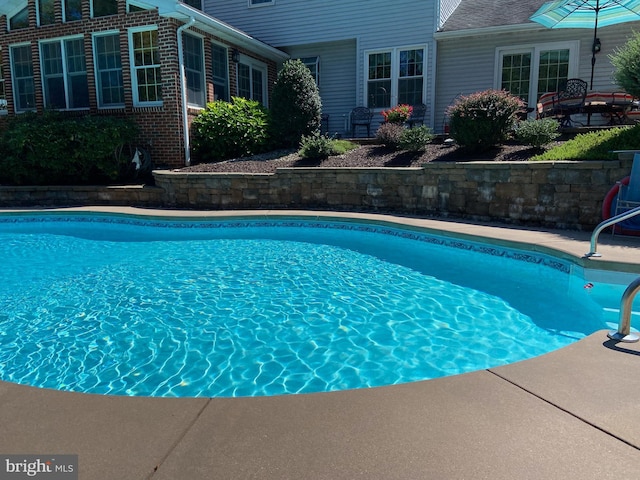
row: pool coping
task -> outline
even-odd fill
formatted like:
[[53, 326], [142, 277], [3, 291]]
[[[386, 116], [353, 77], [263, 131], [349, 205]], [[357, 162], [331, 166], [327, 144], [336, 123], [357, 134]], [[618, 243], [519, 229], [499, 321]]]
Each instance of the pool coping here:
[[[78, 454], [80, 478], [174, 479], [245, 478], [275, 479], [428, 478], [512, 479], [517, 478], [628, 478], [640, 459], [640, 430], [633, 421], [640, 418], [640, 376], [634, 374], [640, 362], [640, 345], [614, 343], [603, 330], [567, 347], [530, 360], [458, 376], [394, 386], [329, 393], [246, 398], [182, 399], [115, 397], [46, 390], [0, 382], [0, 454]], [[613, 271], [622, 265], [627, 272], [640, 273], [640, 239], [602, 234], [600, 259], [582, 259], [589, 247], [589, 232], [554, 231], [384, 215], [297, 211], [218, 212], [168, 211], [98, 207], [48, 211], [96, 212], [195, 218], [253, 218], [314, 217], [388, 222], [468, 239], [489, 238], [511, 247], [529, 244], [532, 251], [557, 252], [579, 265]]]

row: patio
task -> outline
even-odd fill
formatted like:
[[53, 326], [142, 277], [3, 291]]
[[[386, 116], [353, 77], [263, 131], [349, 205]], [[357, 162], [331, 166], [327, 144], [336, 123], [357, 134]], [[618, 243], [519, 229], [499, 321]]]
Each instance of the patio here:
[[[3, 427], [0, 449], [4, 454], [78, 454], [79, 478], [174, 479], [248, 478], [265, 479], [350, 479], [358, 477], [375, 479], [456, 478], [489, 479], [606, 479], [635, 478], [640, 455], [640, 405], [640, 376], [634, 374], [640, 363], [640, 344], [614, 344], [602, 330], [566, 348], [530, 360], [468, 374], [396, 386], [329, 393], [273, 397], [192, 399], [113, 397], [51, 391], [0, 382], [0, 422]], [[381, 218], [415, 226], [448, 231], [454, 235], [489, 237], [505, 242], [530, 242], [536, 251], [554, 250], [579, 259], [589, 248], [589, 232], [548, 231], [364, 214], [364, 219]], [[603, 269], [619, 269], [640, 273], [639, 238], [600, 236], [601, 259], [577, 261]], [[119, 212], [154, 215], [176, 214], [171, 212], [122, 208]], [[264, 217], [305, 213], [266, 211], [240, 213]], [[186, 216], [225, 216], [228, 212], [188, 212], [179, 212]], [[313, 212], [316, 216], [354, 216], [350, 214]]]

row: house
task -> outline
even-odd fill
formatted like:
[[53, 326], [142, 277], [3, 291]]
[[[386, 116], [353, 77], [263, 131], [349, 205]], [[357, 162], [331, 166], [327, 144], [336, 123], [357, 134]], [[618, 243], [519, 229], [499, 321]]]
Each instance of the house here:
[[192, 118], [210, 101], [238, 96], [255, 99], [268, 106], [270, 89], [276, 77], [278, 65], [288, 58], [287, 54], [201, 11], [199, 1], [148, 0], [3, 0], [0, 5], [0, 114], [11, 116], [30, 111], [41, 112], [48, 108], [79, 115], [87, 114], [125, 116], [135, 119], [140, 127], [139, 143], [148, 146], [155, 165], [177, 167], [190, 163], [189, 125]]
[[[436, 131], [442, 131], [446, 123], [445, 111], [458, 96], [493, 88], [507, 90], [519, 96], [533, 108], [538, 98], [546, 92], [554, 92], [569, 78], [579, 78], [590, 81], [593, 38], [593, 29], [549, 29], [529, 20], [530, 16], [538, 10], [545, 0], [533, 0], [525, 2], [513, 0], [462, 0], [434, 36], [438, 53], [437, 59], [434, 103], [437, 114], [435, 120]], [[612, 79], [613, 68], [608, 57], [619, 46], [624, 44], [633, 31], [640, 28], [640, 21], [599, 28], [600, 51], [596, 55], [593, 85], [593, 91], [613, 92], [620, 89]], [[603, 123], [609, 119], [599, 118]]]
[[432, 125], [435, 114], [434, 104], [436, 53], [433, 35], [436, 30], [455, 9], [460, 0], [367, 0], [335, 0], [313, 1], [287, 0], [203, 0], [204, 11], [219, 18], [284, 51], [293, 58], [300, 59], [310, 68], [318, 83], [324, 114], [329, 115], [328, 132], [341, 134], [349, 130], [349, 113], [354, 107], [365, 106], [374, 110], [372, 133], [383, 120], [380, 111], [401, 103], [412, 104], [424, 103], [427, 107], [425, 124]]

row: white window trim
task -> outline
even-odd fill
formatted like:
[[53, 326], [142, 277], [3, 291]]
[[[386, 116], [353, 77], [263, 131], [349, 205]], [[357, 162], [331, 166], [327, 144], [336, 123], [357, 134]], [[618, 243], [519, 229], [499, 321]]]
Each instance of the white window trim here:
[[428, 49], [426, 44], [419, 44], [417, 45], [400, 46], [394, 47], [368, 50], [364, 51], [364, 100], [363, 104], [366, 105], [369, 94], [368, 89], [368, 71], [370, 55], [375, 54], [391, 52], [391, 90], [390, 107], [378, 107], [373, 109], [376, 113], [398, 105], [398, 84], [400, 79], [399, 72], [399, 52], [401, 51], [422, 49], [424, 51], [423, 62], [423, 89], [422, 93], [423, 103], [427, 103], [427, 98], [428, 57]]
[[[157, 25], [150, 25], [146, 26], [142, 26], [130, 28], [128, 30], [129, 54], [130, 71], [132, 87], [133, 101], [133, 105], [136, 107], [154, 107], [163, 105], [163, 100], [155, 101], [148, 101], [144, 102], [139, 100], [139, 95], [137, 77], [137, 68], [135, 65], [133, 36], [134, 33], [144, 32], [153, 30], [158, 31]], [[161, 68], [162, 64], [157, 65]]]
[[271, 1], [256, 4], [252, 4], [253, 0], [248, 0], [248, 8], [259, 8], [267, 6], [275, 5], [275, 0], [269, 0]]
[[[268, 108], [268, 91], [267, 87], [268, 81], [268, 67], [265, 63], [253, 58], [243, 54], [240, 54], [238, 64], [242, 64], [250, 67], [250, 71], [257, 70], [261, 71], [263, 74], [262, 92], [262, 96], [264, 100], [263, 106]], [[239, 90], [238, 85], [239, 79], [236, 73], [236, 92], [240, 91]], [[253, 98], [253, 82], [251, 82], [251, 93]]]
[[[42, 23], [41, 25], [40, 10], [40, 1], [38, 0], [35, 1], [36, 19], [36, 23], [38, 27], [43, 26]], [[45, 24], [44, 26], [51, 25], [55, 24], [55, 20], [53, 24]]]
[[93, 64], [95, 87], [96, 101], [98, 105], [98, 109], [106, 110], [113, 109], [121, 109], [125, 107], [125, 103], [110, 105], [102, 105], [102, 100], [100, 86], [97, 49], [96, 38], [113, 35], [120, 35], [120, 30], [110, 30], [98, 32], [92, 34], [92, 40]]
[[[53, 39], [42, 40], [38, 42], [38, 47], [40, 59], [41, 81], [44, 105], [47, 105], [46, 90], [44, 86], [45, 84], [45, 75], [44, 66], [42, 65], [43, 57], [42, 44], [58, 43], [61, 45], [62, 63], [63, 73], [62, 73], [65, 92], [66, 107], [56, 110], [65, 111], [63, 110], [74, 111], [78, 111], [87, 110], [91, 107], [69, 108], [69, 92], [66, 49], [65, 41], [70, 40], [84, 39], [84, 35], [74, 35], [72, 36], [60, 37]], [[88, 75], [88, 71], [86, 71], [87, 77]]]
[[532, 58], [531, 73], [529, 93], [529, 98], [537, 102], [538, 92], [537, 93], [540, 53], [540, 51], [569, 49], [569, 61], [568, 78], [575, 78], [579, 76], [579, 63], [580, 53], [579, 51], [580, 41], [565, 41], [563, 42], [557, 42], [538, 44], [527, 44], [512, 46], [497, 47], [495, 55], [494, 88], [500, 90], [502, 81], [503, 56], [507, 54], [532, 53]]
[[[10, 74], [13, 83], [16, 79], [14, 75], [14, 67], [13, 48], [28, 46], [31, 49], [31, 42], [23, 42], [20, 43], [9, 45], [10, 65]], [[18, 114], [37, 110], [35, 106], [30, 109], [19, 109], [19, 103], [16, 96], [18, 93], [18, 89], [14, 86], [13, 90], [12, 88], [12, 93], [14, 105], [14, 111]], [[32, 54], [32, 62], [33, 60], [33, 52]]]
[[[187, 103], [188, 108], [201, 110], [205, 108], [208, 100], [207, 97], [206, 72], [205, 55], [206, 55], [204, 37], [191, 31], [187, 32], [185, 31], [181, 35], [197, 38], [200, 40], [202, 47], [201, 69], [201, 75], [202, 85], [204, 97], [204, 105], [200, 105], [191, 103]], [[185, 75], [185, 88], [187, 88], [186, 81], [186, 64], [184, 65]], [[183, 41], [183, 50], [185, 47]]]

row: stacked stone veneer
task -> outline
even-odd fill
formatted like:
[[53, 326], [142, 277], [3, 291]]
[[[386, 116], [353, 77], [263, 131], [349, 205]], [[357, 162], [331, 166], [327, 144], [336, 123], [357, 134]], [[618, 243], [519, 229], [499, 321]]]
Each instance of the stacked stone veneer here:
[[609, 189], [630, 171], [630, 161], [594, 161], [590, 162], [508, 162], [432, 163], [419, 168], [340, 169], [318, 168], [281, 168], [274, 174], [251, 175], [236, 173], [185, 173], [177, 171], [159, 171], [154, 173], [156, 184], [165, 191], [165, 204], [171, 207], [209, 209], [261, 209], [274, 208], [348, 210], [390, 212], [501, 221], [510, 223], [560, 228], [591, 229], [601, 221], [602, 202]]
[[612, 186], [631, 171], [631, 159], [617, 161], [513, 163], [506, 162], [434, 163], [421, 168], [336, 169], [324, 168], [281, 168], [272, 174], [209, 173], [186, 173], [178, 171], [154, 171], [156, 187], [125, 186], [121, 187], [0, 187], [0, 207], [39, 206], [117, 205], [222, 210], [255, 209], [314, 209], [380, 212], [489, 220], [525, 225], [590, 230], [600, 222], [603, 199]]

